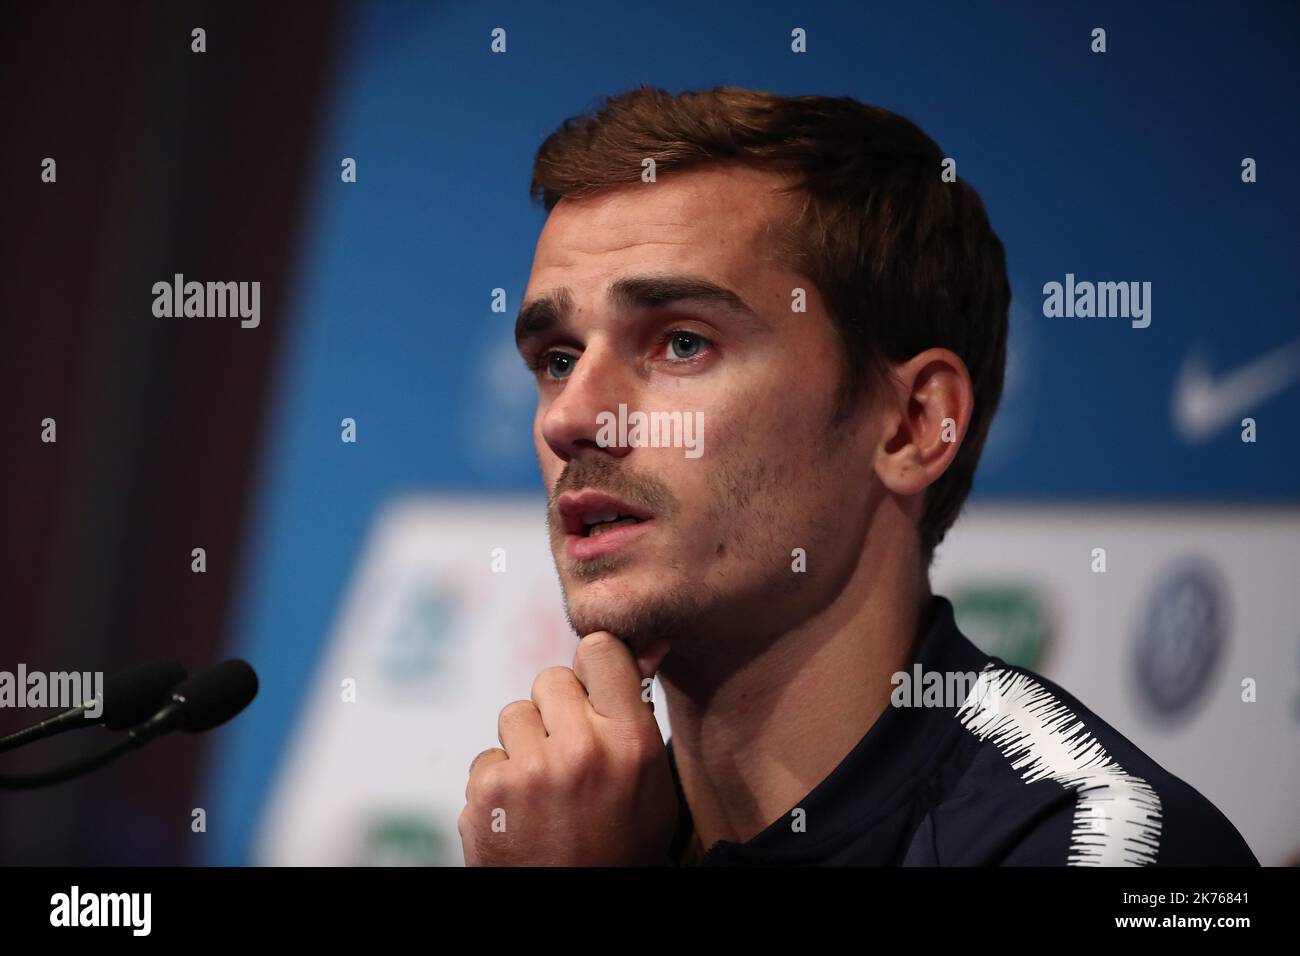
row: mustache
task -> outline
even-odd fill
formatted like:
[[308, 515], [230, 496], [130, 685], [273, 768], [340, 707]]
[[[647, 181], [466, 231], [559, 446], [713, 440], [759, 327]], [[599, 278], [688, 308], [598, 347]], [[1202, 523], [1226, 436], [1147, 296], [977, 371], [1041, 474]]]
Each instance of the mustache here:
[[570, 459], [550, 493], [548, 503], [548, 512], [552, 529], [558, 529], [560, 524], [557, 503], [560, 496], [567, 492], [588, 488], [618, 497], [630, 505], [651, 512], [656, 519], [669, 517], [676, 511], [677, 502], [668, 485], [658, 478], [629, 471], [608, 457]]

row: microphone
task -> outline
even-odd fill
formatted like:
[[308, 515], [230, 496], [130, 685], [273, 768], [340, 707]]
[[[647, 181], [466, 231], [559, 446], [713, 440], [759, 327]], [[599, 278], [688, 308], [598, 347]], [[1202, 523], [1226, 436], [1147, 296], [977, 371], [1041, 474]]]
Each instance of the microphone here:
[[[0, 739], [0, 753], [16, 749], [30, 742], [82, 727], [102, 725], [112, 730], [126, 729], [146, 720], [166, 701], [172, 688], [186, 679], [187, 671], [175, 661], [161, 661], [140, 665], [107, 677], [100, 695], [35, 725]], [[102, 709], [98, 717], [86, 717], [86, 711], [92, 709], [96, 700], [100, 700]]]
[[0, 790], [22, 790], [55, 784], [89, 772], [108, 763], [164, 734], [177, 730], [199, 733], [223, 724], [241, 712], [256, 697], [258, 681], [253, 668], [241, 659], [230, 659], [182, 682], [171, 692], [169, 701], [146, 720], [129, 730], [125, 738], [99, 754], [42, 773], [20, 777], [0, 776]]
[[203, 732], [225, 723], [243, 710], [255, 698], [258, 688], [258, 679], [252, 667], [241, 659], [230, 659], [186, 680], [174, 689], [168, 703], [149, 718], [129, 732], [130, 736], [140, 738], [142, 743], [177, 729], [193, 733]]

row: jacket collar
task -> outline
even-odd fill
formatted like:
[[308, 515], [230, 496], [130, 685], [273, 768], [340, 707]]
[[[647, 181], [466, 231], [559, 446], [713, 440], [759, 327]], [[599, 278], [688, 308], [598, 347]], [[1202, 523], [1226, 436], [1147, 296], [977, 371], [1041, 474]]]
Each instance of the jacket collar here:
[[[887, 707], [840, 763], [808, 795], [747, 842], [716, 841], [702, 856], [677, 770], [671, 738], [668, 743], [669, 761], [679, 805], [678, 822], [669, 856], [673, 863], [781, 863], [814, 863], [832, 858], [841, 849], [852, 844], [856, 861], [875, 859], [885, 865], [902, 853], [897, 841], [909, 836], [905, 823], [963, 731], [954, 706]], [[958, 631], [950, 601], [935, 595], [925, 605], [908, 672], [913, 677], [919, 664], [921, 672], [978, 672], [990, 659]], [[795, 808], [803, 809], [806, 831], [797, 833], [791, 823]]]

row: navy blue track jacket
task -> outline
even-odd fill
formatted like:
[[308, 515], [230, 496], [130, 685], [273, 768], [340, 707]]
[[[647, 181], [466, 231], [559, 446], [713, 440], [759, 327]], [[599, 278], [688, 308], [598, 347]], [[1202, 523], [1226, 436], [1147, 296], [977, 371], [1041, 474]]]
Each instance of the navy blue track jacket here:
[[984, 654], [956, 628], [951, 602], [936, 595], [926, 607], [921, 638], [912, 655], [924, 673], [974, 673], [970, 691], [957, 706], [888, 707], [850, 753], [796, 806], [744, 844], [719, 840], [705, 850], [696, 839], [669, 742], [668, 749], [679, 802], [678, 824], [671, 852], [672, 863], [712, 865], [1096, 866], [1165, 865], [1258, 866], [1258, 861], [1232, 823], [1200, 793], [1164, 769], [1063, 689], [1042, 677]]

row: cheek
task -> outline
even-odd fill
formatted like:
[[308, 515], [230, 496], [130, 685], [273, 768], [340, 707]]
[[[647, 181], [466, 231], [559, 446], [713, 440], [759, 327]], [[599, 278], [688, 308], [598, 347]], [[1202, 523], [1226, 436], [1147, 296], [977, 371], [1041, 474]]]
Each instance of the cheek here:
[[800, 460], [824, 429], [829, 410], [817, 394], [812, 394], [793, 383], [787, 387], [768, 387], [744, 393], [734, 392], [724, 409], [712, 416], [713, 430], [711, 447], [721, 458], [740, 460], [763, 458], [784, 470], [790, 459]]
[[785, 535], [815, 520], [824, 501], [833, 496], [839, 484], [850, 480], [852, 450], [826, 437], [831, 405], [819, 391], [791, 389], [782, 394], [775, 389], [749, 397], [743, 412], [716, 428], [711, 448], [717, 454], [709, 469], [709, 494], [714, 514], [723, 525], [765, 534]]

